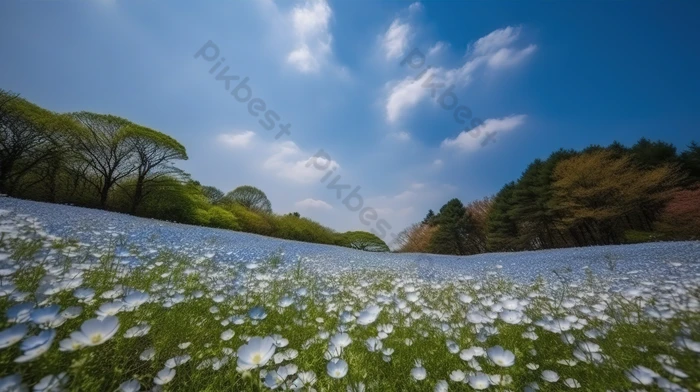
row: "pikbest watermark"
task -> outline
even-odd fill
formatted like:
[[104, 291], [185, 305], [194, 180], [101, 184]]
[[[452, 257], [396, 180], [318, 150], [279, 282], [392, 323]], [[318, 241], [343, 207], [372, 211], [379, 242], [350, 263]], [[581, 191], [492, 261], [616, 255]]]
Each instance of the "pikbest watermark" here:
[[[459, 99], [454, 92], [455, 87], [454, 83], [448, 87], [437, 96], [439, 90], [445, 88], [445, 83], [439, 82], [433, 82], [434, 74], [428, 72], [433, 66], [425, 66], [426, 56], [417, 48], [415, 48], [405, 56], [400, 63], [400, 66], [408, 66], [413, 69], [420, 70], [414, 79], [417, 82], [424, 78], [425, 75], [428, 75], [421, 84], [421, 88], [431, 89], [431, 95], [442, 108], [447, 111], [452, 111], [453, 117], [458, 124], [463, 125], [471, 119], [468, 125], [461, 130], [474, 138], [480, 138], [482, 130], [481, 127], [483, 121], [476, 117], [472, 118], [472, 112], [470, 108], [464, 105], [459, 105]], [[482, 147], [491, 142], [495, 142], [496, 131], [491, 131], [486, 133], [480, 143]]]
[[[249, 76], [242, 78], [238, 75], [229, 74], [230, 68], [228, 65], [223, 65], [227, 59], [220, 57], [220, 49], [213, 41], [209, 40], [193, 55], [195, 59], [201, 58], [208, 62], [215, 62], [209, 70], [210, 75], [216, 73], [215, 80], [223, 82], [224, 89], [229, 92], [239, 103], [247, 103], [248, 113], [254, 117], [261, 117], [258, 122], [265, 130], [270, 131], [278, 127], [279, 129], [274, 139], [278, 139], [285, 135], [291, 136], [291, 123], [278, 123], [281, 119], [278, 113], [274, 110], [268, 109], [265, 100], [254, 96], [252, 88], [248, 83], [250, 80]], [[231, 88], [235, 82], [237, 82], [235, 86]]]
[[[254, 96], [249, 77], [243, 77], [229, 73], [231, 69], [228, 65], [224, 65], [226, 59], [220, 56], [220, 48], [210, 40], [194, 53], [194, 59], [202, 59], [213, 64], [209, 70], [209, 74], [215, 74], [214, 79], [223, 82], [224, 89], [239, 102], [247, 104], [248, 113], [255, 117], [260, 117], [259, 124], [268, 131], [279, 128], [274, 139], [278, 139], [284, 135], [291, 136], [291, 124], [278, 123], [281, 118], [277, 112], [268, 108], [266, 102], [262, 99]], [[381, 219], [377, 210], [371, 207], [365, 206], [364, 198], [360, 193], [361, 187], [340, 183], [341, 177], [338, 173], [334, 176], [337, 166], [332, 165], [333, 161], [328, 153], [321, 149], [307, 160], [306, 167], [327, 172], [320, 179], [321, 183], [327, 183], [326, 188], [335, 191], [336, 198], [351, 212], [357, 212], [361, 223], [369, 228], [372, 233], [383, 239], [389, 234], [393, 239], [397, 236], [389, 231], [393, 228], [385, 219]], [[344, 196], [343, 191], [352, 190]]]

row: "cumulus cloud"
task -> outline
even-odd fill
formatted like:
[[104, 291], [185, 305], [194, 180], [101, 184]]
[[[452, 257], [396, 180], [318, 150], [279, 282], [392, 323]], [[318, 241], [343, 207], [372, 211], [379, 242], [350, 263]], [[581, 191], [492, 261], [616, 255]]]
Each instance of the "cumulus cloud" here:
[[442, 142], [441, 146], [445, 148], [454, 148], [463, 151], [472, 151], [477, 149], [484, 145], [496, 133], [511, 131], [525, 123], [526, 115], [514, 115], [498, 119], [488, 119], [479, 126], [469, 131], [463, 131], [454, 139], [447, 138]]
[[320, 166], [329, 168], [339, 168], [340, 166], [337, 162], [333, 161], [329, 162], [323, 162], [319, 161], [314, 164], [316, 158], [310, 153], [303, 152], [292, 140], [272, 145], [272, 151], [268, 158], [263, 162], [262, 168], [274, 172], [278, 177], [299, 183], [310, 183], [315, 181], [319, 181], [326, 171], [317, 169], [316, 166]]
[[403, 55], [408, 47], [411, 31], [410, 25], [401, 21], [401, 20], [397, 18], [392, 23], [384, 35], [382, 41], [382, 46], [387, 60], [397, 59]]
[[302, 209], [313, 209], [330, 210], [334, 208], [331, 205], [321, 200], [309, 198], [302, 200], [295, 203], [295, 206]]
[[[502, 69], [514, 66], [531, 56], [537, 49], [537, 45], [529, 45], [521, 50], [512, 46], [520, 37], [521, 27], [507, 27], [495, 31], [479, 39], [471, 46], [463, 65], [456, 68], [444, 68], [434, 67], [425, 72], [418, 78], [411, 76], [399, 81], [387, 83], [387, 96], [385, 104], [385, 118], [390, 123], [397, 122], [405, 111], [414, 107], [422, 100], [431, 95], [432, 89], [423, 87], [424, 82], [429, 80], [431, 85], [441, 83], [445, 86], [456, 85], [462, 87], [470, 83], [474, 79], [476, 72], [483, 68]], [[435, 53], [438, 50], [434, 47], [429, 50]]]
[[300, 72], [307, 73], [317, 72], [326, 61], [331, 52], [332, 35], [329, 30], [329, 25], [332, 15], [332, 11], [326, 0], [308, 0], [304, 4], [294, 7], [289, 16], [292, 22], [293, 32], [296, 37], [297, 43], [294, 50], [289, 53], [287, 57], [287, 61]]
[[218, 135], [217, 140], [223, 144], [229, 147], [238, 148], [244, 148], [250, 145], [251, 142], [255, 135], [253, 131], [246, 130], [241, 132], [231, 133], [227, 133]]

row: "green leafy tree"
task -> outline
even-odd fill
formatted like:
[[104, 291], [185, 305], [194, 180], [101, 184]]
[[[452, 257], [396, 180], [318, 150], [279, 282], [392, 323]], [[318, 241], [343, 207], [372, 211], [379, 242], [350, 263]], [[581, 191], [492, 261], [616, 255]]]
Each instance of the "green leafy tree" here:
[[169, 136], [149, 128], [134, 124], [130, 124], [124, 131], [127, 143], [131, 144], [133, 157], [132, 164], [136, 167], [134, 185], [131, 194], [131, 203], [130, 212], [135, 213], [140, 204], [148, 194], [148, 189], [146, 185], [150, 182], [156, 182], [164, 176], [172, 176], [180, 171], [173, 164], [175, 160], [187, 160], [186, 148]]
[[244, 185], [246, 186], [241, 186], [226, 194], [221, 202], [226, 203], [235, 203], [257, 212], [262, 213], [271, 213], [272, 211], [270, 201], [262, 190], [252, 186]]
[[61, 137], [73, 131], [76, 125], [69, 117], [48, 111], [21, 98], [17, 95], [0, 89], [0, 193], [7, 193], [13, 195], [16, 187], [22, 178], [41, 165], [59, 156], [59, 151], [61, 147], [59, 143]]
[[71, 141], [77, 149], [78, 153], [81, 158], [81, 175], [85, 181], [92, 185], [99, 196], [99, 206], [105, 208], [107, 204], [109, 193], [117, 182], [139, 171], [139, 166], [134, 163], [133, 159], [134, 145], [129, 140], [132, 124], [126, 120], [117, 116], [98, 114], [87, 112], [73, 113], [74, 118], [81, 124], [81, 132], [74, 137]]
[[512, 182], [505, 185], [498, 193], [495, 197], [487, 219], [487, 248], [491, 251], [510, 251], [515, 250], [518, 240], [518, 225], [512, 214], [515, 204], [515, 198], [514, 196], [516, 184]]
[[202, 192], [207, 198], [211, 204], [216, 204], [220, 202], [223, 198], [225, 196], [224, 192], [215, 187], [211, 186], [202, 186]]
[[470, 231], [474, 229], [474, 223], [471, 217], [465, 213], [465, 208], [461, 201], [455, 198], [447, 202], [440, 210], [435, 220], [438, 227], [432, 236], [429, 248], [432, 253], [462, 255], [467, 254], [466, 240]]
[[389, 252], [390, 250], [386, 243], [373, 233], [362, 231], [351, 231], [340, 234], [338, 244], [350, 248], [364, 251], [377, 252]]
[[677, 163], [677, 155], [676, 148], [672, 144], [661, 141], [653, 142], [645, 138], [641, 138], [636, 144], [631, 147], [629, 151], [634, 162], [644, 168], [651, 168], [660, 166], [666, 164], [670, 164]]

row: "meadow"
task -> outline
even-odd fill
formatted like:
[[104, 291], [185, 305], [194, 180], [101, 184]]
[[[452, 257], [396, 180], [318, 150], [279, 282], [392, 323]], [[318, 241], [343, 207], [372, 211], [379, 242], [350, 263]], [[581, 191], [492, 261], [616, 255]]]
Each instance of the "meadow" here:
[[412, 254], [376, 254], [335, 247], [273, 239], [249, 234], [166, 223], [101, 211], [0, 198], [0, 391], [225, 391], [293, 390], [298, 391], [629, 391], [691, 391], [700, 389], [700, 242], [657, 243], [459, 257]]

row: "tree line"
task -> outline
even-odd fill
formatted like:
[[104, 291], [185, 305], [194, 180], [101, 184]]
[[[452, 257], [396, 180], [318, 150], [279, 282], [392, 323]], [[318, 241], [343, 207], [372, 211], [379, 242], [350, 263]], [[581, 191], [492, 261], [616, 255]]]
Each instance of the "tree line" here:
[[617, 142], [605, 147], [594, 145], [580, 151], [562, 149], [553, 153], [545, 160], [536, 159], [527, 167], [518, 180], [507, 184], [495, 195], [465, 205], [458, 199], [449, 200], [436, 214], [431, 209], [422, 222], [414, 224], [399, 234], [397, 240], [398, 251], [464, 255], [491, 252], [514, 251], [669, 240], [700, 239], [700, 146], [693, 141], [680, 155], [672, 144], [643, 138], [629, 148]]
[[19, 198], [104, 209], [175, 222], [241, 231], [294, 240], [343, 246], [368, 251], [389, 251], [387, 245], [374, 234], [360, 231], [338, 233], [296, 212], [282, 215], [273, 213], [271, 204], [264, 192], [254, 187], [245, 185], [226, 193], [212, 186], [204, 186], [175, 166], [175, 162], [189, 159], [185, 147], [173, 138], [161, 132], [113, 115], [87, 112], [57, 113], [40, 107], [11, 92], [0, 89], [0, 193]]

